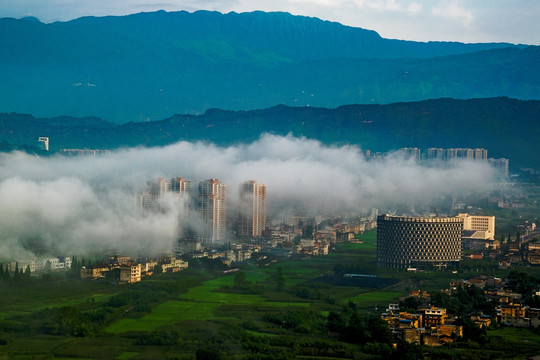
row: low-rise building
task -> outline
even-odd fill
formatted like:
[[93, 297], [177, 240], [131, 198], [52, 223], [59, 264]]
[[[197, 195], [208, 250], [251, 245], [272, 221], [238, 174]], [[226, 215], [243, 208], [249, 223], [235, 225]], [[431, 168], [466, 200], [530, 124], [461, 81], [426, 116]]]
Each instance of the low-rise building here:
[[141, 272], [142, 268], [141, 264], [137, 264], [127, 265], [123, 265], [119, 267], [120, 271], [120, 277], [119, 281], [122, 282], [133, 283], [141, 281]]
[[447, 309], [435, 307], [430, 307], [432, 308], [422, 309], [423, 319], [423, 325], [427, 328], [436, 327], [440, 325], [444, 325], [447, 317], [446, 310]]
[[163, 273], [168, 272], [175, 272], [180, 271], [185, 269], [189, 267], [188, 262], [187, 262], [181, 259], [177, 259], [173, 257], [172, 257], [160, 264]]
[[108, 266], [97, 266], [93, 267], [82, 267], [80, 271], [80, 275], [82, 279], [95, 279], [104, 278], [106, 273], [111, 270]]
[[480, 315], [473, 315], [469, 318], [480, 328], [489, 327], [491, 324], [492, 317], [489, 315], [482, 314]]
[[43, 269], [46, 271], [57, 271], [66, 270], [71, 268], [72, 261], [70, 257], [67, 257], [61, 256], [59, 257], [55, 257], [43, 259]]

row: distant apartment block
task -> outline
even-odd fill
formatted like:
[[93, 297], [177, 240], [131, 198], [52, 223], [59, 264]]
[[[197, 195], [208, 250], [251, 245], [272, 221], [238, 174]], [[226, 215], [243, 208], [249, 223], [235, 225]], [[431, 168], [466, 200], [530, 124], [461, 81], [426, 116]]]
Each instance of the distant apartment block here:
[[499, 159], [492, 158], [488, 158], [488, 163], [495, 169], [504, 177], [508, 177], [509, 173], [509, 160], [505, 158], [497, 158]]
[[239, 236], [261, 237], [264, 229], [265, 229], [266, 211], [266, 186], [255, 181], [247, 181], [240, 186], [240, 195], [237, 220], [237, 232]]
[[21, 270], [25, 272], [27, 268], [30, 268], [30, 272], [33, 273], [37, 270], [37, 268], [35, 260], [19, 260], [17, 261], [12, 261], [11, 263], [7, 264], [7, 270], [12, 273], [14, 273], [16, 269], [19, 273]]
[[111, 154], [111, 150], [103, 149], [60, 149], [58, 153], [69, 156], [87, 156], [96, 157]]
[[44, 270], [49, 271], [55, 271], [69, 269], [71, 268], [72, 261], [70, 257], [55, 257], [53, 258], [48, 258], [43, 260], [43, 266]]
[[137, 195], [136, 200], [139, 209], [157, 211], [165, 211], [166, 207], [162, 202], [166, 196], [171, 196], [173, 201], [175, 201], [179, 207], [185, 209], [184, 214], [189, 210], [191, 199], [190, 195], [191, 187], [191, 182], [181, 177], [177, 177], [171, 179], [159, 178], [147, 181], [147, 190], [142, 192]]
[[482, 148], [450, 148], [446, 149], [438, 148], [429, 148], [426, 152], [426, 159], [434, 159], [451, 161], [461, 159], [465, 159], [469, 160], [487, 162], [487, 150]]
[[222, 183], [217, 179], [209, 179], [198, 183], [198, 191], [197, 208], [203, 222], [199, 228], [198, 237], [201, 243], [220, 243], [225, 241], [226, 235], [226, 184]]
[[420, 161], [421, 157], [421, 149], [417, 148], [413, 147], [415, 148], [401, 148], [399, 152], [403, 158], [408, 160], [411, 159], [416, 161]]

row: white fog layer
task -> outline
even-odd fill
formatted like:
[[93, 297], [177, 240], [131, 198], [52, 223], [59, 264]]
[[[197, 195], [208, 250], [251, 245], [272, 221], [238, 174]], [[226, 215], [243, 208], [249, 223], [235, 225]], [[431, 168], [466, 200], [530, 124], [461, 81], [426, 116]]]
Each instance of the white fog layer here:
[[227, 200], [233, 214], [239, 184], [247, 180], [254, 180], [267, 185], [267, 212], [269, 217], [280, 220], [290, 214], [328, 215], [335, 213], [355, 213], [372, 208], [391, 209], [397, 206], [414, 206], [457, 194], [484, 192], [494, 183], [494, 174], [486, 164], [460, 162], [446, 166], [427, 166], [391, 156], [379, 162], [367, 162], [357, 146], [326, 146], [317, 141], [287, 136], [263, 135], [258, 141], [221, 148], [213, 144], [182, 142], [162, 148], [139, 148], [116, 151], [103, 157], [68, 157], [62, 156], [40, 157], [18, 152], [0, 155], [0, 258], [18, 258], [30, 256], [20, 244], [39, 238], [47, 247], [68, 255], [106, 248], [116, 248], [122, 251], [145, 251], [155, 253], [169, 249], [177, 234], [178, 210], [173, 209], [169, 213], [140, 217], [134, 196], [146, 188], [146, 181], [159, 177], [183, 177], [192, 182], [192, 196], [196, 195], [197, 183], [208, 178], [216, 178], [228, 184]]

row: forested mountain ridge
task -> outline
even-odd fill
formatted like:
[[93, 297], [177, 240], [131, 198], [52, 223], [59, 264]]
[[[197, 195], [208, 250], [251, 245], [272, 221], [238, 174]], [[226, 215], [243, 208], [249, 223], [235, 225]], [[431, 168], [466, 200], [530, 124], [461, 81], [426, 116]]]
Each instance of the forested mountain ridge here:
[[160, 121], [134, 122], [119, 125], [110, 123], [97, 118], [36, 118], [32, 116], [13, 113], [0, 115], [0, 140], [11, 144], [31, 146], [37, 144], [38, 136], [49, 136], [52, 151], [65, 148], [111, 149], [138, 146], [162, 146], [181, 141], [207, 141], [223, 146], [256, 140], [263, 133], [282, 135], [292, 134], [318, 140], [326, 144], [354, 144], [373, 151], [387, 151], [404, 147], [417, 147], [425, 149], [431, 147], [451, 148], [456, 147], [486, 148], [490, 157], [509, 157], [513, 168], [528, 167], [540, 168], [540, 159], [538, 155], [538, 140], [540, 136], [540, 101], [532, 100], [524, 101], [502, 97], [496, 98], [461, 100], [441, 99], [383, 105], [347, 105], [333, 109], [309, 107], [292, 107], [280, 105], [266, 109], [246, 111], [233, 111], [211, 109], [200, 115], [176, 115]]
[[0, 24], [0, 111], [26, 113], [47, 116], [62, 114], [77, 116], [95, 115], [115, 123], [162, 119], [176, 113], [200, 114], [210, 108], [245, 110], [271, 107], [280, 104], [291, 106], [337, 107], [346, 104], [388, 103], [446, 97], [463, 98], [506, 96], [522, 99], [540, 99], [540, 47], [500, 43], [472, 44], [445, 42], [418, 42], [383, 39], [374, 31], [344, 26], [338, 23], [284, 13], [266, 13], [262, 12], [221, 14], [216, 12], [200, 11], [194, 13], [162, 11], [125, 16], [87, 17], [65, 22], [44, 24], [34, 20], [2, 18]]

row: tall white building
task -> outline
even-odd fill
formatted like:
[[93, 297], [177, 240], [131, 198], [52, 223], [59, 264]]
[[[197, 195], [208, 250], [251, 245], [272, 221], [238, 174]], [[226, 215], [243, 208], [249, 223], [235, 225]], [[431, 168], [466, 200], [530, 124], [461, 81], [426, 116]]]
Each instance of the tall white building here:
[[170, 180], [170, 191], [177, 193], [181, 195], [189, 195], [191, 188], [191, 182], [182, 177], [177, 177]]
[[165, 196], [176, 196], [173, 200], [178, 203], [176, 205], [184, 210], [188, 211], [191, 201], [190, 194], [191, 186], [191, 182], [181, 177], [177, 177], [171, 179], [159, 178], [147, 181], [147, 190], [138, 194], [137, 201], [139, 208], [146, 210], [164, 211], [162, 202]]
[[444, 160], [446, 156], [446, 150], [441, 148], [429, 148], [427, 151], [427, 159], [433, 160], [432, 159], [440, 160]]
[[198, 232], [198, 238], [203, 243], [219, 243], [225, 241], [226, 233], [226, 184], [219, 182], [218, 179], [209, 179], [198, 183], [198, 191], [197, 208], [202, 219], [202, 223]]
[[179, 202], [182, 209], [181, 216], [186, 217], [190, 207], [191, 203], [191, 181], [187, 180], [182, 177], [177, 177], [170, 180], [170, 191], [177, 196], [177, 201]]
[[401, 156], [405, 159], [407, 160], [411, 159], [415, 161], [419, 161], [420, 160], [421, 150], [418, 148], [401, 148], [400, 151]]
[[253, 180], [243, 183], [240, 187], [240, 199], [237, 222], [237, 231], [238, 235], [243, 236], [260, 237], [265, 227], [266, 185], [260, 184]]
[[494, 168], [503, 176], [507, 178], [509, 174], [509, 160], [505, 158], [497, 158], [499, 159], [493, 158], [488, 158], [488, 163]]
[[170, 181], [164, 178], [159, 178], [147, 181], [147, 187], [151, 202], [152, 201], [159, 201], [165, 194], [165, 193], [170, 191], [171, 185]]

